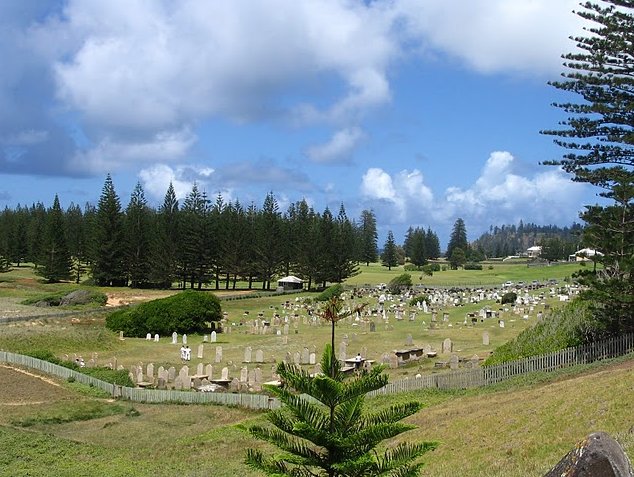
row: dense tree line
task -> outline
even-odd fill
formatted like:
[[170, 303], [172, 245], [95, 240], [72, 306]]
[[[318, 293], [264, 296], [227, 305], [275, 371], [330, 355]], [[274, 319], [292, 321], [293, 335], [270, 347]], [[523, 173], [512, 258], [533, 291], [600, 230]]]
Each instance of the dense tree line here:
[[213, 201], [195, 184], [180, 204], [170, 183], [162, 204], [156, 209], [149, 206], [141, 185], [137, 184], [125, 209], [108, 174], [97, 207], [87, 204], [83, 209], [74, 203], [63, 212], [57, 196], [49, 210], [41, 202], [28, 207], [5, 208], [0, 215], [0, 270], [27, 262], [35, 263], [37, 273], [51, 282], [72, 279], [79, 282], [87, 271], [97, 285], [168, 288], [177, 282], [181, 288], [201, 288], [205, 286], [235, 289], [239, 280], [251, 288], [257, 283], [264, 289], [271, 289], [277, 277], [292, 274], [304, 279], [309, 287], [324, 286], [329, 282], [340, 282], [358, 273], [358, 264], [378, 260], [376, 219], [372, 211], [364, 210], [358, 222], [348, 219], [343, 203], [335, 217], [328, 208], [319, 214], [304, 200], [291, 204], [286, 212], [281, 212], [273, 193], [267, 194], [261, 208], [252, 203], [245, 207], [237, 200], [227, 203], [220, 195]]
[[[566, 259], [570, 255], [581, 248], [582, 225], [574, 223], [569, 227], [560, 227], [553, 225], [540, 226], [532, 223], [524, 224], [521, 220], [518, 225], [491, 226], [488, 232], [483, 234], [470, 245], [478, 249], [488, 258], [498, 257], [499, 258], [522, 253], [532, 246], [541, 245], [543, 249], [542, 256], [550, 260]], [[548, 254], [547, 258], [544, 253]]]

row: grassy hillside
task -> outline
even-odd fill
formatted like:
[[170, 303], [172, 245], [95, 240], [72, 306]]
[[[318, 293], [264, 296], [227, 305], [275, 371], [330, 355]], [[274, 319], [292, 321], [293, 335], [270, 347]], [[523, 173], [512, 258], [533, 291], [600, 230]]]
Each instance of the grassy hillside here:
[[[145, 405], [111, 402], [82, 394], [65, 383], [54, 384], [0, 367], [0, 381], [10, 384], [11, 393], [0, 393], [0, 445], [3, 450], [0, 460], [0, 477], [36, 475], [77, 476], [101, 475], [116, 476], [233, 476], [254, 477], [258, 475], [243, 464], [245, 447], [262, 445], [243, 431], [243, 427], [262, 419], [262, 414], [238, 409], [207, 406]], [[541, 476], [588, 433], [603, 429], [618, 438], [630, 455], [634, 455], [633, 414], [631, 375], [634, 369], [632, 356], [613, 362], [573, 369], [554, 375], [536, 375], [487, 389], [456, 392], [429, 391], [369, 400], [368, 405], [375, 408], [393, 403], [397, 399], [417, 399], [427, 403], [427, 407], [409, 419], [419, 428], [402, 436], [407, 440], [438, 440], [441, 444], [437, 450], [426, 455], [422, 476], [453, 477], [457, 476], [508, 477]], [[92, 413], [95, 419], [86, 419], [86, 413]], [[88, 411], [78, 414], [78, 407]]]

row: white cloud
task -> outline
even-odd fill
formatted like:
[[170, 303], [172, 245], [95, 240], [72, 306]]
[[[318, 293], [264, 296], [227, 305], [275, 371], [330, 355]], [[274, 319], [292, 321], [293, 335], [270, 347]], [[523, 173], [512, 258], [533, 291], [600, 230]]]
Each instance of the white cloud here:
[[98, 173], [119, 169], [123, 164], [136, 165], [140, 162], [159, 162], [183, 159], [191, 146], [195, 141], [195, 136], [187, 128], [176, 131], [162, 131], [144, 141], [118, 140], [105, 137], [93, 148], [77, 153], [73, 159], [73, 166]]
[[38, 130], [28, 129], [30, 130], [25, 130], [0, 138], [0, 144], [11, 146], [26, 146], [41, 143], [47, 140], [49, 136], [49, 132], [42, 130]]
[[581, 210], [586, 186], [575, 182], [559, 168], [547, 168], [531, 177], [522, 176], [514, 172], [516, 160], [509, 152], [498, 151], [491, 153], [474, 185], [466, 189], [451, 187], [436, 198], [429, 186], [425, 185], [423, 175], [420, 171], [402, 171], [392, 175], [382, 169], [370, 168], [362, 177], [360, 190], [366, 204], [380, 211], [382, 223], [406, 226], [428, 225], [445, 229], [459, 217], [464, 219], [472, 239], [488, 229], [489, 225], [515, 224], [520, 220], [542, 224], [570, 224]]
[[348, 161], [357, 145], [364, 137], [363, 131], [358, 127], [344, 129], [336, 132], [328, 142], [322, 145], [312, 146], [307, 149], [306, 154], [312, 161], [320, 163], [331, 163], [335, 162]]
[[[143, 169], [138, 174], [145, 190], [153, 197], [157, 199], [162, 199], [165, 195], [170, 183], [173, 185], [176, 196], [179, 200], [184, 198], [191, 190], [194, 183], [197, 183], [200, 189], [204, 190], [208, 180], [215, 171], [207, 167], [202, 167], [191, 165], [180, 165], [174, 168], [164, 164], [158, 164], [149, 168]], [[231, 194], [223, 195], [226, 200]]]
[[582, 19], [571, 12], [579, 8], [579, 0], [525, 0], [521, 1], [497, 0], [478, 1], [468, 0], [399, 0], [396, 8], [400, 11], [409, 36], [428, 54], [438, 51], [444, 52], [477, 71], [506, 73], [514, 71], [532, 75], [555, 74], [561, 71], [561, 53], [572, 49], [575, 45], [568, 37], [581, 32]]

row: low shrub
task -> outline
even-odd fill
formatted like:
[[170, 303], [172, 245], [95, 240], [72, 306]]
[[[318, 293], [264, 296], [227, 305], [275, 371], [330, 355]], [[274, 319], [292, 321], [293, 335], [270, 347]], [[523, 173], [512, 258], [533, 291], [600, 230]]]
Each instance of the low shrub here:
[[516, 302], [517, 298], [517, 294], [514, 292], [506, 292], [501, 298], [501, 304], [513, 304]]
[[411, 288], [413, 284], [411, 276], [409, 273], [404, 273], [392, 279], [388, 284], [388, 289], [391, 294], [400, 294], [404, 290]]
[[428, 304], [429, 303], [429, 299], [428, 295], [424, 294], [420, 294], [413, 297], [408, 301], [409, 306], [417, 306], [417, 303], [421, 303], [426, 300]]
[[340, 296], [344, 291], [343, 285], [339, 284], [335, 284], [327, 288], [314, 298], [314, 300], [320, 302], [324, 302], [329, 300], [335, 296]]
[[215, 323], [222, 318], [220, 300], [213, 293], [188, 290], [172, 296], [143, 303], [136, 306], [115, 311], [106, 318], [106, 327], [114, 332], [123, 331], [126, 336], [139, 337], [144, 337], [147, 333], [164, 335], [168, 335], [174, 332], [181, 333], [187, 333], [204, 332], [215, 327]]
[[404, 265], [404, 270], [405, 272], [422, 271], [424, 267], [425, 266], [420, 266], [410, 263], [408, 263]]
[[473, 262], [468, 262], [464, 264], [463, 269], [466, 270], [482, 270], [483, 268], [482, 264]]

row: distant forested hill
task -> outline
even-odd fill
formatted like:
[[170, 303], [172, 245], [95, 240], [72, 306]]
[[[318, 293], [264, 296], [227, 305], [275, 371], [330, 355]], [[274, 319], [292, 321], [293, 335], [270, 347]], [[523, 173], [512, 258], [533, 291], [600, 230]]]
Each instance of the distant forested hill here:
[[574, 223], [569, 227], [562, 227], [551, 225], [540, 226], [531, 223], [525, 224], [521, 221], [518, 225], [491, 226], [489, 230], [471, 244], [472, 248], [479, 250], [488, 258], [497, 257], [505, 257], [511, 255], [517, 255], [526, 252], [527, 248], [536, 245], [547, 246], [551, 249], [559, 250], [555, 255], [563, 259], [580, 248], [582, 225]]

